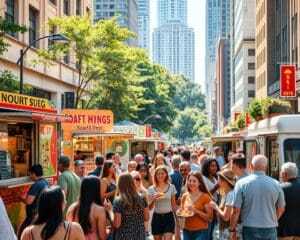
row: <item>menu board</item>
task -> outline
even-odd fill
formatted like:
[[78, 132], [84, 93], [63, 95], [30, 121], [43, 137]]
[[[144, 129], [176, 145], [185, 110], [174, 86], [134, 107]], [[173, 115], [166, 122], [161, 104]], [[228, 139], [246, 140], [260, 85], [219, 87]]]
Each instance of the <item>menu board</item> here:
[[40, 123], [39, 130], [39, 163], [43, 166], [44, 176], [50, 176], [56, 174], [56, 164], [57, 152], [56, 141], [57, 143], [56, 127], [54, 124], [48, 123]]

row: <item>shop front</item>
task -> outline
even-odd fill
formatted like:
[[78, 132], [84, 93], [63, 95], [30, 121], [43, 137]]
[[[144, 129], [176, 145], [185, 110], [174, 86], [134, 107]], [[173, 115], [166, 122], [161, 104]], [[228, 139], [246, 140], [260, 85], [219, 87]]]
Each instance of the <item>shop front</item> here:
[[86, 172], [87, 172], [95, 168], [94, 160], [97, 155], [104, 155], [108, 152], [118, 152], [122, 162], [128, 155], [128, 139], [134, 138], [132, 134], [117, 133], [111, 132], [113, 128], [113, 112], [109, 110], [88, 110], [66, 109], [62, 112], [69, 117], [70, 121], [62, 123], [63, 137], [63, 154], [68, 156], [71, 160], [71, 167], [73, 167], [73, 161], [77, 159], [85, 160]]
[[0, 194], [4, 202], [11, 221], [15, 229], [25, 216], [25, 205], [15, 198], [16, 193], [25, 196], [32, 183], [29, 176], [28, 169], [33, 165], [38, 163], [42, 165], [45, 175], [51, 184], [58, 173], [56, 164], [58, 153], [58, 123], [67, 119], [62, 115], [58, 115], [54, 105], [47, 99], [32, 97], [30, 96], [0, 91]]

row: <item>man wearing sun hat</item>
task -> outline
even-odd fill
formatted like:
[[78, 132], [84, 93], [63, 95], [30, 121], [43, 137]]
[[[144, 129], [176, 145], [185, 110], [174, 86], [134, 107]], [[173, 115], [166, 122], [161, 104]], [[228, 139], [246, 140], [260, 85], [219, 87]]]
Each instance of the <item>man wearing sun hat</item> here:
[[240, 215], [241, 215], [242, 233], [243, 240], [264, 239], [273, 240], [277, 240], [277, 233], [276, 228], [278, 225], [278, 220], [284, 211], [285, 203], [283, 192], [278, 182], [274, 179], [269, 177], [265, 174], [268, 164], [267, 158], [263, 155], [256, 155], [252, 157], [251, 166], [253, 173], [237, 182], [234, 190], [233, 211], [230, 221], [230, 233], [232, 240], [236, 240], [236, 227]]

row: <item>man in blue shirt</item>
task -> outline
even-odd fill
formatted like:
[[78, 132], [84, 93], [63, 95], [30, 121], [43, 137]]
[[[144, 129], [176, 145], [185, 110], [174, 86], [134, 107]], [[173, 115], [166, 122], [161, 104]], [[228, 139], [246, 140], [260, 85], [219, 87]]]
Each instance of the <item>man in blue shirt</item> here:
[[25, 204], [26, 204], [26, 217], [24, 221], [22, 223], [18, 231], [18, 237], [20, 237], [22, 233], [23, 230], [33, 222], [37, 209], [38, 198], [40, 194], [43, 190], [44, 188], [48, 187], [48, 183], [44, 177], [43, 176], [43, 170], [41, 164], [37, 164], [30, 167], [29, 171], [31, 180], [35, 183], [30, 187], [30, 188], [26, 196], [26, 198], [23, 197], [19, 194], [16, 196], [19, 200]]
[[234, 190], [233, 211], [230, 223], [231, 240], [235, 240], [236, 238], [235, 228], [238, 222], [239, 217], [241, 214], [242, 234], [243, 240], [264, 239], [273, 240], [277, 240], [277, 233], [276, 228], [278, 225], [278, 220], [284, 211], [285, 203], [283, 192], [279, 184], [276, 180], [269, 177], [265, 174], [267, 169], [268, 161], [264, 155], [256, 155], [252, 158], [251, 167], [253, 173], [237, 182]]

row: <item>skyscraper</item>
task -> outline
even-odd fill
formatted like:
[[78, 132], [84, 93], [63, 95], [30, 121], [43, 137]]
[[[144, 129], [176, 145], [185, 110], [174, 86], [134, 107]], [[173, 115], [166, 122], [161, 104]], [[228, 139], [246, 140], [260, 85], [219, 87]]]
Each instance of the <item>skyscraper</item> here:
[[216, 98], [215, 100], [216, 92], [215, 88], [216, 66], [216, 50], [219, 37], [220, 38], [227, 38], [230, 31], [230, 0], [207, 0], [206, 5], [206, 51], [205, 58], [206, 66], [205, 81], [206, 105], [206, 109], [208, 113], [209, 122], [215, 126], [216, 124], [216, 118], [215, 114], [216, 112]]
[[150, 49], [150, 7], [149, 0], [138, 0], [138, 46], [149, 51]]
[[239, 112], [246, 111], [248, 108], [250, 100], [255, 97], [255, 18], [252, 17], [255, 15], [255, 0], [242, 1], [238, 0], [232, 0], [232, 4], [231, 8], [232, 14], [232, 21], [231, 25], [233, 29], [231, 31], [232, 35], [231, 42], [231, 58], [232, 75], [231, 86], [232, 92], [231, 96], [232, 98], [231, 105], [232, 117], [235, 112]]
[[194, 66], [195, 62], [194, 51], [194, 33], [193, 29], [187, 26], [187, 0], [158, 0], [158, 27], [154, 29], [153, 38], [153, 60], [161, 64], [167, 68], [172, 72], [176, 74], [181, 74], [194, 80]]
[[[137, 0], [129, 0], [125, 1], [121, 0], [94, 0], [94, 5], [93, 3], [94, 11], [94, 21], [96, 22], [101, 19], [107, 19], [119, 15], [119, 17], [118, 21], [121, 27], [125, 27], [138, 34], [138, 9]], [[134, 46], [138, 46], [138, 39], [136, 38], [130, 38], [128, 42], [128, 44]]]

